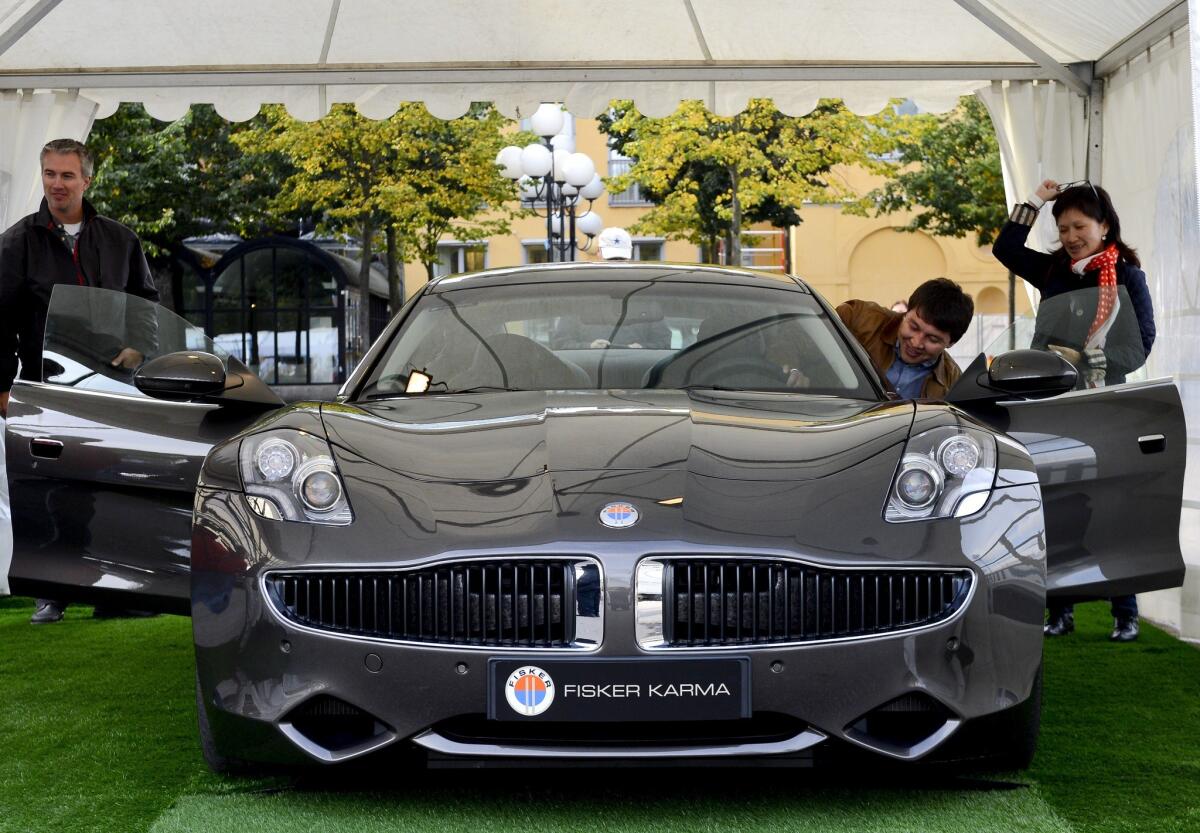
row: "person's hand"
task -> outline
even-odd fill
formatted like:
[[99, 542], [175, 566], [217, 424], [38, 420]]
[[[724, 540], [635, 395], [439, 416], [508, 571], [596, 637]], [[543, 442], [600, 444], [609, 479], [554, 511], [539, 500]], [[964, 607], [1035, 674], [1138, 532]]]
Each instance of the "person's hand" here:
[[810, 385], [810, 381], [806, 375], [797, 368], [791, 368], [788, 372], [786, 386], [794, 388], [805, 388]]
[[1107, 359], [1102, 350], [1098, 348], [1084, 350], [1084, 358], [1086, 365], [1086, 374], [1089, 387], [1103, 386], [1107, 375]]
[[594, 349], [606, 348], [610, 346], [610, 343], [607, 339], [599, 338], [591, 341], [590, 347]]
[[1078, 350], [1060, 345], [1048, 344], [1047, 348], [1051, 351], [1057, 354], [1072, 364], [1078, 366], [1083, 362], [1083, 356]]
[[1045, 179], [1035, 190], [1035, 194], [1045, 202], [1053, 201], [1058, 195], [1058, 184], [1055, 180], [1049, 179]]
[[138, 368], [144, 360], [144, 355], [140, 352], [133, 348], [127, 347], [121, 350], [116, 357], [111, 360], [111, 366], [134, 370]]
[[10, 395], [10, 392], [7, 391], [0, 394], [0, 418], [7, 418], [7, 412]]
[[642, 348], [642, 344], [635, 342], [628, 344], [628, 347], [632, 348], [636, 348], [638, 349]]

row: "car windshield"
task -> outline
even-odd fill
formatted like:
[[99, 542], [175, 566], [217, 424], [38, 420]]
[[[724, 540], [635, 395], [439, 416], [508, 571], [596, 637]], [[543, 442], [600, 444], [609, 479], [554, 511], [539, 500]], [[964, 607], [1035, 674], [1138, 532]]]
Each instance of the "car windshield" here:
[[816, 300], [798, 288], [662, 281], [579, 281], [458, 288], [422, 296], [368, 378], [360, 398], [377, 398], [418, 394], [446, 394], [495, 390], [638, 389], [650, 388], [785, 391], [866, 399], [879, 396]]
[[[1109, 299], [1104, 298], [1097, 287], [1084, 288], [1041, 300], [1035, 313], [1017, 318], [1014, 323], [992, 338], [983, 351], [989, 361], [997, 355], [1013, 349], [1036, 349], [1057, 352], [1080, 369], [1079, 384], [1081, 388], [1144, 380], [1147, 376], [1145, 365], [1147, 356], [1133, 304], [1125, 287], [1119, 285]], [[1103, 306], [1104, 312], [1098, 315], [1098, 308]]]

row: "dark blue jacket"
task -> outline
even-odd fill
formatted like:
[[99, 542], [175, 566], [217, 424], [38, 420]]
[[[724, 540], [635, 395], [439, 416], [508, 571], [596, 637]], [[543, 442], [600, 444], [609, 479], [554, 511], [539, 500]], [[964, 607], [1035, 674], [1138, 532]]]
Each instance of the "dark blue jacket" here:
[[[1041, 292], [1043, 298], [1048, 298], [1075, 290], [1098, 286], [1099, 270], [1078, 275], [1071, 271], [1067, 260], [1027, 248], [1026, 242], [1032, 226], [1010, 221], [1005, 224], [993, 246], [993, 255], [1010, 270], [1027, 281]], [[1119, 259], [1116, 267], [1118, 285], [1125, 286], [1136, 316], [1146, 357], [1150, 353], [1156, 334], [1153, 306], [1144, 272], [1138, 267]]]

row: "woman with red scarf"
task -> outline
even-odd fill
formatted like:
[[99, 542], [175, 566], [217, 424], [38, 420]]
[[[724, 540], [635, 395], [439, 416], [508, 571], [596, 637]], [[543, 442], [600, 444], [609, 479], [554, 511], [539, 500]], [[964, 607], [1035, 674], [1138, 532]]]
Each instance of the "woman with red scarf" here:
[[[1123, 381], [1126, 373], [1142, 365], [1155, 340], [1153, 307], [1146, 280], [1135, 251], [1121, 239], [1119, 218], [1105, 189], [1085, 181], [1060, 185], [1053, 180], [1044, 180], [1029, 200], [1015, 208], [992, 248], [998, 260], [1041, 292], [1043, 309], [1054, 305], [1045, 301], [1069, 292], [1092, 300], [1086, 309], [1074, 304], [1066, 328], [1074, 325], [1075, 334], [1063, 337], [1064, 327], [1052, 330], [1059, 338], [1049, 338], [1046, 345], [1079, 366], [1088, 386]], [[1029, 249], [1025, 244], [1037, 213], [1047, 203], [1051, 203], [1061, 247], [1048, 254]], [[1138, 613], [1135, 595], [1111, 598], [1114, 628], [1110, 638], [1116, 641], [1134, 641], [1138, 635]], [[1045, 631], [1047, 636], [1063, 636], [1074, 630], [1073, 608], [1069, 605], [1052, 605]], [[1038, 330], [1043, 330], [1043, 313], [1039, 311]], [[1135, 320], [1138, 330], [1129, 336]]]

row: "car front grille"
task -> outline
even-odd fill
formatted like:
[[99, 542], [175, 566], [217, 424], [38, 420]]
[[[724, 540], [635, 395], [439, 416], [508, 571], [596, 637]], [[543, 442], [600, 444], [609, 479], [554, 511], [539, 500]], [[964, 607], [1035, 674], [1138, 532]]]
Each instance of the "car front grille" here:
[[[577, 560], [525, 559], [488, 559], [439, 564], [420, 568], [377, 571], [338, 571], [310, 570], [267, 573], [265, 581], [268, 596], [279, 615], [299, 625], [340, 634], [420, 643], [515, 648], [556, 648], [591, 647], [591, 639], [576, 639], [580, 615], [589, 620], [600, 615], [598, 565]], [[582, 630], [595, 630], [587, 622]]]
[[[889, 634], [943, 622], [955, 614], [969, 597], [973, 574], [968, 570], [913, 569], [835, 569], [791, 561], [741, 558], [652, 559], [639, 565], [639, 640], [644, 647], [680, 648], [804, 642]], [[661, 621], [653, 621], [655, 584], [661, 597]]]

